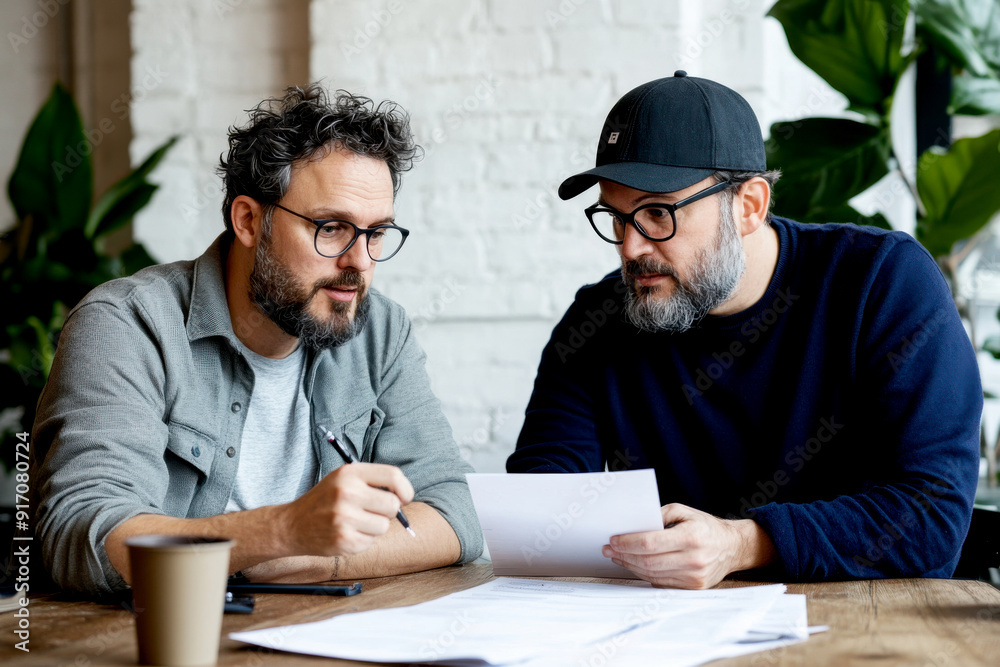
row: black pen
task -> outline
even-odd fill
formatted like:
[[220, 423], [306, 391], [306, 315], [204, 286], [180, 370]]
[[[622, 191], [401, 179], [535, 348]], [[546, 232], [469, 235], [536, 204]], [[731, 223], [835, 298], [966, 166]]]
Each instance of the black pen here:
[[[355, 463], [356, 461], [354, 457], [338, 440], [333, 433], [320, 424], [315, 426], [321, 433], [324, 438], [335, 448], [338, 453], [344, 460], [346, 464]], [[406, 517], [400, 508], [395, 515], [402, 525], [412, 537], [416, 537], [415, 533], [411, 527]]]

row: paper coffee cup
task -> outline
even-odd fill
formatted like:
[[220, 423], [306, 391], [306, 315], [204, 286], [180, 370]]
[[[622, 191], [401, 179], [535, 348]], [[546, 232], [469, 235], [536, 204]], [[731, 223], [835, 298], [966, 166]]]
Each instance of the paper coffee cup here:
[[157, 535], [128, 538], [125, 543], [129, 549], [138, 645], [139, 664], [190, 666], [215, 665], [217, 661], [228, 573], [230, 551], [236, 542], [221, 538]]

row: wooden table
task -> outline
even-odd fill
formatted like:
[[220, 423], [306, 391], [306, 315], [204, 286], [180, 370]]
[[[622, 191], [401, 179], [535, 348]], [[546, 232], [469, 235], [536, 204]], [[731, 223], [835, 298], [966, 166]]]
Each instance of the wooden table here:
[[[962, 580], [907, 579], [788, 585], [789, 592], [807, 594], [810, 625], [829, 625], [831, 631], [813, 636], [806, 643], [711, 663], [720, 667], [740, 665], [925, 665], [929, 666], [972, 665], [995, 666], [1000, 664], [1000, 591], [982, 582]], [[474, 564], [409, 575], [364, 581], [365, 593], [347, 598], [294, 595], [258, 595], [253, 615], [226, 615], [218, 665], [362, 665], [369, 664], [266, 651], [226, 639], [229, 632], [325, 619], [340, 613], [412, 604], [478, 585], [493, 578], [489, 564]], [[57, 596], [33, 600], [30, 606], [30, 654], [15, 649], [13, 611], [0, 615], [0, 663], [74, 667], [135, 664], [137, 653], [133, 618], [122, 608]], [[752, 585], [746, 582], [726, 581], [723, 586]]]

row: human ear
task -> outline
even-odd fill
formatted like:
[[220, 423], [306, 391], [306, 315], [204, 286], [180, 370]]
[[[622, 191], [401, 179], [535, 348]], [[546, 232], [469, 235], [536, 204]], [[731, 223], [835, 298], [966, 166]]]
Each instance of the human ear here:
[[734, 219], [740, 234], [744, 236], [752, 233], [762, 226], [766, 219], [770, 202], [770, 188], [766, 180], [760, 177], [754, 177], [740, 185], [734, 198]]
[[243, 194], [234, 199], [230, 209], [230, 215], [234, 233], [238, 241], [247, 248], [255, 247], [259, 237], [263, 214], [263, 207], [254, 199]]

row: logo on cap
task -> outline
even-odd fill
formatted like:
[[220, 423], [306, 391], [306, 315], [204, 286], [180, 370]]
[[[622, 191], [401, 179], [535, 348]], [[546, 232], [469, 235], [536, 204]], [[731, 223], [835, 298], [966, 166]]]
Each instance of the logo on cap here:
[[608, 144], [616, 144], [620, 133], [616, 131], [617, 132], [612, 132], [609, 136], [608, 140]]

